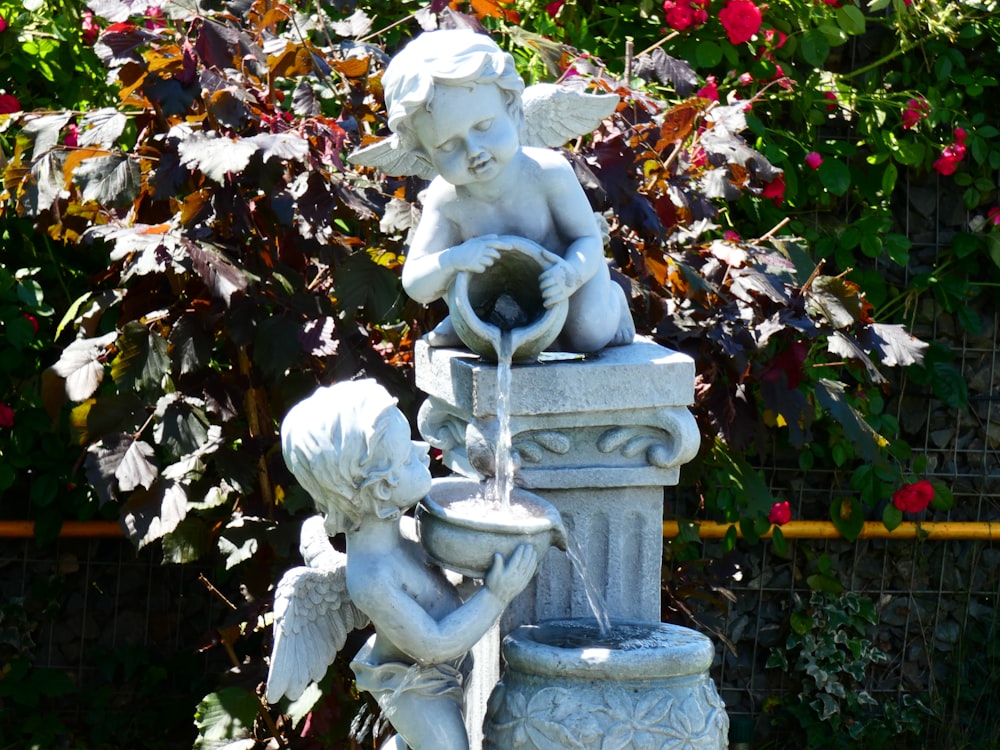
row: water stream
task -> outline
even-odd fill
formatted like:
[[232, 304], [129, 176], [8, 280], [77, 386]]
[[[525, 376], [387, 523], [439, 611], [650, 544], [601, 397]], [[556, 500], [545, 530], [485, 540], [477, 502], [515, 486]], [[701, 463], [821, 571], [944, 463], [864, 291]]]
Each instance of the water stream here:
[[577, 575], [581, 579], [589, 606], [595, 617], [602, 638], [607, 638], [611, 630], [611, 625], [605, 601], [598, 587], [586, 565], [580, 545], [572, 535], [567, 534], [567, 546], [566, 553]]
[[510, 406], [513, 348], [511, 330], [502, 329], [497, 350], [498, 357], [497, 366], [497, 408], [498, 433], [495, 462], [495, 478], [488, 484], [487, 497], [504, 509], [509, 508], [511, 487], [513, 482], [514, 464], [512, 453], [512, 441], [510, 423]]
[[[495, 507], [505, 510], [510, 509], [510, 496], [515, 468], [512, 453], [512, 438], [510, 424], [510, 406], [513, 350], [511, 330], [502, 328], [497, 348], [497, 408], [498, 433], [495, 462], [495, 477], [487, 483], [486, 499]], [[576, 574], [582, 582], [588, 603], [594, 615], [602, 637], [607, 637], [610, 631], [610, 623], [605, 602], [596, 582], [587, 569], [582, 549], [572, 536], [567, 535], [567, 555]]]

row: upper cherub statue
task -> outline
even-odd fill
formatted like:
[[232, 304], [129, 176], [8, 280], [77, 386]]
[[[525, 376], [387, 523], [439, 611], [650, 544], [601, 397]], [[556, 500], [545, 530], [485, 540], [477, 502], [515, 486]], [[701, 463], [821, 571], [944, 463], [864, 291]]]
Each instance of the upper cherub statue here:
[[[303, 524], [301, 549], [306, 565], [286, 572], [275, 590], [275, 634], [266, 692], [268, 701], [275, 702], [283, 695], [297, 699], [310, 682], [320, 680], [353, 629], [372, 623], [375, 633], [352, 660], [357, 687], [374, 695], [397, 735], [381, 747], [397, 750], [468, 750], [468, 740], [462, 714], [466, 653], [486, 633], [534, 574], [538, 557], [530, 545], [521, 545], [505, 561], [498, 552], [481, 588], [465, 602], [443, 571], [434, 564], [417, 541], [411, 517], [404, 514], [432, 489], [426, 443], [410, 441], [410, 426], [387, 391], [372, 380], [358, 380], [322, 388], [290, 410], [281, 427], [283, 456], [295, 477], [310, 494], [323, 515], [310, 518]], [[341, 532], [346, 535], [346, 555], [335, 550], [327, 536]]]
[[[601, 227], [572, 168], [563, 156], [549, 148], [590, 131], [613, 112], [619, 100], [615, 95], [595, 95], [545, 83], [525, 88], [512, 58], [487, 36], [463, 29], [423, 32], [392, 59], [382, 78], [391, 137], [353, 153], [350, 158], [353, 163], [378, 167], [393, 175], [415, 174], [434, 179], [422, 195], [423, 209], [402, 270], [403, 289], [418, 302], [427, 303], [443, 297], [459, 272], [482, 273], [511, 245], [506, 236], [526, 237], [548, 251], [552, 264], [540, 276], [540, 290], [545, 308], [568, 300], [568, 314], [557, 344], [569, 351], [594, 352], [607, 346], [631, 343], [635, 330], [623, 289], [612, 280], [604, 257]], [[448, 319], [427, 337], [434, 346], [459, 344]]]

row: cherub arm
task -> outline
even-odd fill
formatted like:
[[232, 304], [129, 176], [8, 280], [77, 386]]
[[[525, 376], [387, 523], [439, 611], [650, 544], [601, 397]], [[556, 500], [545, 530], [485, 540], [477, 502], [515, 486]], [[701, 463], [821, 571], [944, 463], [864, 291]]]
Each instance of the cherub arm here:
[[546, 200], [550, 206], [560, 234], [567, 239], [567, 248], [562, 257], [563, 263], [554, 263], [552, 267], [542, 274], [540, 286], [546, 305], [551, 306], [571, 295], [594, 276], [605, 262], [601, 234], [591, 206], [571, 166], [562, 156], [554, 152], [542, 152], [548, 155], [544, 167]]
[[477, 237], [463, 242], [454, 222], [449, 219], [441, 206], [450, 199], [454, 201], [453, 188], [440, 179], [433, 182], [424, 197], [424, 206], [420, 220], [414, 232], [402, 272], [402, 284], [408, 295], [418, 302], [426, 304], [443, 297], [455, 276], [460, 271], [482, 272], [499, 257], [500, 251], [509, 247], [491, 236]]
[[467, 601], [439, 620], [435, 620], [424, 608], [399, 587], [388, 569], [383, 571], [360, 587], [352, 585], [352, 596], [359, 607], [371, 618], [377, 634], [386, 638], [420, 665], [441, 664], [457, 658], [468, 652], [496, 621], [513, 598], [528, 584], [537, 566], [537, 553], [528, 545], [522, 545], [505, 561], [497, 554], [483, 587]]

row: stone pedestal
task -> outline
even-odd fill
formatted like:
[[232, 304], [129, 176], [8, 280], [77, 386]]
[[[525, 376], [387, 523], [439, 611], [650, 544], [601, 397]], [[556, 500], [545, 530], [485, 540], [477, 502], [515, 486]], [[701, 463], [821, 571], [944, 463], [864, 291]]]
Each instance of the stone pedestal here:
[[[639, 338], [629, 346], [608, 348], [590, 357], [512, 366], [509, 406], [513, 453], [517, 464], [516, 483], [543, 497], [558, 509], [610, 618], [659, 623], [662, 543], [663, 487], [677, 483], [680, 466], [696, 455], [700, 433], [688, 407], [693, 401], [695, 368], [692, 359]], [[416, 386], [428, 395], [418, 417], [422, 436], [443, 454], [444, 463], [453, 471], [474, 478], [493, 476], [497, 437], [497, 365], [464, 350], [434, 349], [419, 341], [415, 358]], [[467, 688], [466, 717], [472, 750], [481, 748], [487, 700], [499, 677], [499, 637], [522, 625], [556, 618], [593, 618], [582, 580], [564, 553], [553, 549], [543, 559], [533, 583], [510, 605], [500, 625], [472, 650], [477, 665]], [[695, 680], [699, 686], [707, 682], [707, 663]]]
[[[663, 486], [676, 484], [680, 466], [696, 455], [700, 434], [688, 407], [693, 401], [695, 367], [691, 358], [642, 339], [628, 346], [608, 348], [588, 358], [512, 366], [510, 399], [511, 429], [517, 483], [551, 502], [559, 511], [612, 618], [659, 622], [662, 540]], [[465, 351], [431, 348], [421, 341], [416, 348], [416, 385], [429, 396], [420, 410], [419, 428], [426, 441], [443, 452], [444, 463], [455, 472], [472, 477], [493, 476], [496, 439], [497, 366]], [[583, 584], [564, 553], [552, 549], [542, 562], [534, 583], [509, 607], [500, 629], [505, 633], [522, 624], [555, 618], [586, 617], [591, 611]]]

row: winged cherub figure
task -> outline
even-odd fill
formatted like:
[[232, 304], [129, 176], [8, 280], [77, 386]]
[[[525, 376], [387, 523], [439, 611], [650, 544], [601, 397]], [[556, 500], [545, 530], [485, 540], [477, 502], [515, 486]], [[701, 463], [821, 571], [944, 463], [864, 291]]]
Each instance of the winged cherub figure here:
[[[397, 734], [381, 747], [426, 750], [465, 750], [469, 746], [461, 709], [467, 652], [489, 629], [534, 573], [538, 558], [533, 548], [523, 544], [505, 561], [498, 553], [482, 587], [465, 602], [440, 568], [434, 565], [416, 540], [407, 511], [431, 489], [426, 443], [411, 441], [409, 424], [387, 391], [371, 379], [323, 387], [289, 411], [281, 427], [283, 456], [295, 477], [311, 495], [322, 514], [303, 524], [301, 550], [307, 566], [291, 569], [281, 579], [275, 593], [274, 641], [266, 693], [269, 702], [300, 696], [309, 682], [321, 679], [352, 629], [372, 623], [375, 632], [351, 662], [358, 689], [373, 694]], [[346, 533], [346, 555], [333, 549], [327, 534]]]
[[[402, 283], [409, 296], [424, 304], [443, 297], [459, 271], [482, 272], [510, 247], [503, 235], [529, 238], [551, 253], [553, 264], [540, 276], [540, 290], [545, 308], [568, 300], [568, 316], [558, 342], [563, 349], [586, 352], [633, 341], [635, 330], [623, 289], [611, 279], [604, 255], [601, 227], [568, 161], [550, 148], [591, 131], [617, 107], [618, 96], [588, 94], [547, 83], [525, 88], [512, 58], [487, 36], [463, 29], [422, 33], [392, 59], [382, 78], [391, 137], [351, 154], [352, 163], [379, 167], [388, 174], [434, 178], [422, 196], [422, 215], [412, 237], [402, 273]], [[432, 346], [458, 345], [459, 341], [447, 319], [427, 337]]]

